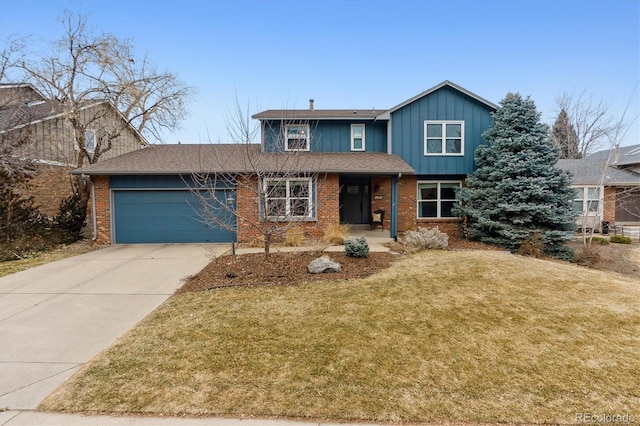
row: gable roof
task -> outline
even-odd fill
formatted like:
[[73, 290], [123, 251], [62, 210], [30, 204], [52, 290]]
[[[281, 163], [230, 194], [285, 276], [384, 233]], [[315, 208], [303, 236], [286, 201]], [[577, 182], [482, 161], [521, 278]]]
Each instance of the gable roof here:
[[389, 120], [391, 113], [411, 103], [444, 87], [449, 87], [485, 105], [494, 111], [498, 109], [498, 106], [487, 100], [448, 80], [446, 80], [441, 83], [387, 110], [373, 109], [322, 109], [318, 110], [314, 109], [274, 110], [268, 110], [252, 115], [253, 119], [263, 120], [267, 119], [272, 120], [310, 120], [314, 119], [333, 120], [373, 119], [378, 120]]
[[302, 120], [319, 119], [330, 120], [374, 119], [385, 110], [370, 109], [366, 110], [358, 109], [332, 109], [320, 110], [312, 109], [299, 110], [268, 110], [252, 115], [252, 118], [262, 120], [266, 119], [279, 120]]
[[432, 93], [445, 87], [449, 87], [485, 105], [494, 111], [498, 109], [497, 105], [454, 83], [448, 80], [446, 80], [441, 83], [428, 89], [413, 97], [395, 106], [379, 115], [376, 119], [383, 120], [389, 120], [392, 113], [415, 101], [431, 94]]
[[[10, 104], [5, 108], [0, 105], [0, 134], [18, 129], [52, 119], [63, 117], [65, 114], [64, 104], [57, 100], [47, 99], [30, 84], [23, 83], [21, 84], [4, 84], [0, 85], [0, 93], [11, 90], [29, 89], [39, 96], [37, 98], [29, 97], [27, 101], [20, 104]], [[124, 116], [110, 101], [103, 99], [88, 99], [80, 103], [80, 109], [85, 110], [100, 105], [105, 105], [117, 114], [127, 126], [136, 136], [141, 141], [142, 145], [149, 145], [148, 141], [144, 137]]]
[[607, 161], [608, 158], [611, 165], [620, 166], [625, 166], [637, 164], [640, 164], [640, 144], [635, 145], [619, 147], [596, 152], [587, 156], [586, 159], [593, 160]]
[[384, 153], [348, 152], [335, 153], [301, 152], [294, 154], [290, 152], [282, 153], [263, 153], [259, 144], [168, 144], [166, 145], [153, 145], [112, 158], [72, 171], [73, 174], [101, 175], [155, 175], [188, 174], [200, 172], [209, 173], [251, 173], [257, 169], [268, 172], [277, 172], [282, 170], [297, 172], [384, 174], [413, 174], [414, 170], [398, 156]]
[[588, 157], [584, 159], [562, 159], [558, 161], [557, 166], [566, 171], [568, 171], [573, 174], [572, 184], [579, 185], [599, 185], [606, 167], [603, 183], [610, 186], [640, 185], [640, 174], [628, 170], [606, 165], [606, 161], [596, 158]]

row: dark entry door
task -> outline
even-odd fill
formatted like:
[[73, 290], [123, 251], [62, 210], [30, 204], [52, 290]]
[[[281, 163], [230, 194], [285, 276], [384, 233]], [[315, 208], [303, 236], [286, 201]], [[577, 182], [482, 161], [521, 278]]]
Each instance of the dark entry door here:
[[341, 204], [340, 215], [341, 223], [356, 224], [368, 224], [370, 220], [371, 201], [370, 196], [370, 179], [366, 178], [341, 178], [340, 206]]

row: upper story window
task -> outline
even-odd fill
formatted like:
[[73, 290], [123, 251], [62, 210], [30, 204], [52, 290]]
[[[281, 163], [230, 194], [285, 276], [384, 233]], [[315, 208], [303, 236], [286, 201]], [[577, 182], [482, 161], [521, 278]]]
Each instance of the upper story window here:
[[424, 122], [424, 156], [439, 155], [464, 155], [464, 121], [430, 121], [428, 120]]
[[310, 125], [286, 125], [285, 136], [285, 151], [309, 151], [309, 145]]
[[96, 142], [96, 136], [94, 131], [92, 130], [85, 130], [85, 147], [87, 151], [91, 152], [95, 150]]
[[442, 182], [418, 182], [418, 192], [417, 196], [418, 206], [417, 205], [418, 218], [450, 218], [455, 217], [450, 210], [458, 203], [456, 196], [456, 190], [461, 187], [461, 181], [444, 181]]
[[313, 214], [312, 207], [312, 180], [309, 178], [274, 178], [265, 181], [266, 201], [265, 209], [267, 217], [282, 220], [302, 218], [311, 218]]
[[600, 199], [600, 192], [599, 187], [578, 187], [574, 189], [576, 194], [573, 203], [574, 210], [579, 214], [597, 213], [598, 211]]
[[365, 124], [351, 124], [351, 151], [365, 151]]

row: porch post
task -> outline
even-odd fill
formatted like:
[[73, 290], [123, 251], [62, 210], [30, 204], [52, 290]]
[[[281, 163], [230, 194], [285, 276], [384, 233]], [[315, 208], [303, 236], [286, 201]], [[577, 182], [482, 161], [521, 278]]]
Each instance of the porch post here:
[[392, 176], [391, 179], [391, 195], [390, 230], [390, 238], [397, 238], [398, 207], [398, 176]]

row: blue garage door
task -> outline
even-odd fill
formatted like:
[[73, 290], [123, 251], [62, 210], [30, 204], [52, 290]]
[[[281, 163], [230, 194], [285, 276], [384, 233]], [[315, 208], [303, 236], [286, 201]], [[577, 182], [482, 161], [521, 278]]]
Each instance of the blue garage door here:
[[[120, 244], [139, 243], [190, 243], [213, 242], [232, 242], [235, 238], [235, 232], [204, 224], [197, 211], [200, 207], [200, 200], [196, 195], [187, 190], [140, 190], [128, 191], [118, 190], [113, 193], [114, 208], [113, 206], [115, 242]], [[220, 197], [225, 197], [224, 191], [218, 191]]]

